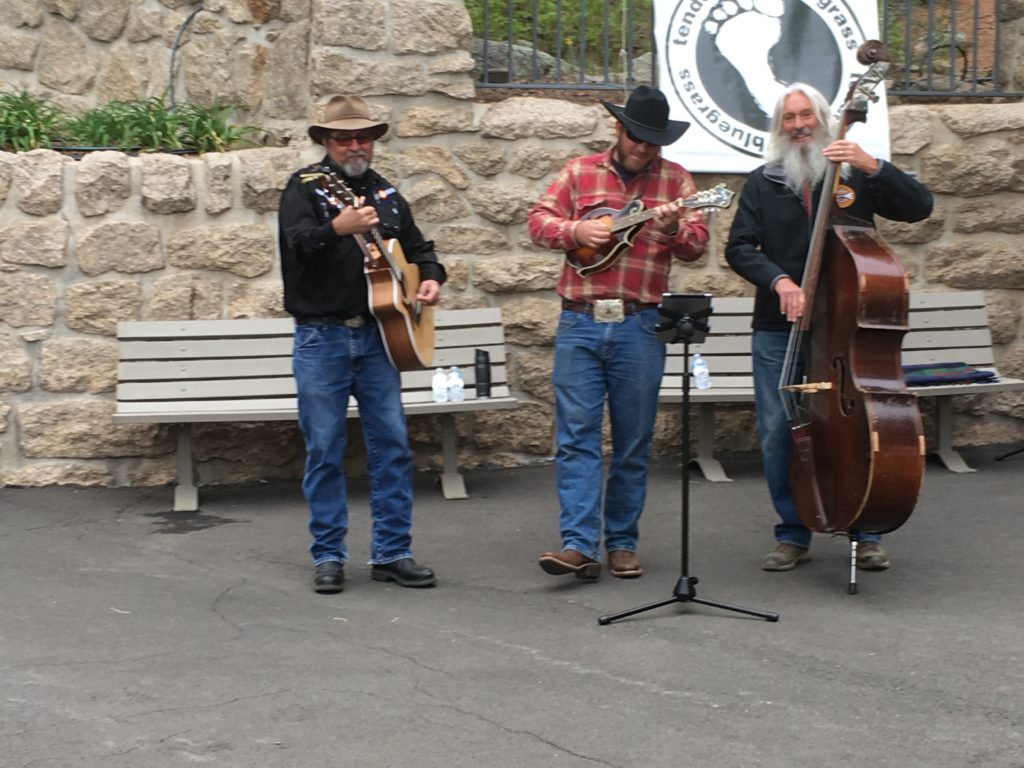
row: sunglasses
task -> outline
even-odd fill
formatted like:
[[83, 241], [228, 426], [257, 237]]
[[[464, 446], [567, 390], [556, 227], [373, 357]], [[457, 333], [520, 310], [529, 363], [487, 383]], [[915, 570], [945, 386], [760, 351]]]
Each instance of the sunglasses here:
[[346, 145], [353, 141], [364, 146], [371, 143], [377, 138], [374, 134], [367, 133], [353, 134], [346, 134], [331, 132], [328, 137], [340, 145]]
[[631, 132], [627, 129], [624, 129], [625, 134], [628, 139], [633, 143], [639, 145], [646, 145], [654, 147], [660, 146], [652, 142], [642, 140], [636, 136]]

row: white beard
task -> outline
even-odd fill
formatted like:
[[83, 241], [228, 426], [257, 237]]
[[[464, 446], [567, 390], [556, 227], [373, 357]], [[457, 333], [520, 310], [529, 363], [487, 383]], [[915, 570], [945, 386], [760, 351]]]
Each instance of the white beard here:
[[798, 192], [807, 184], [813, 188], [823, 179], [829, 160], [822, 154], [822, 150], [830, 143], [830, 139], [823, 132], [819, 131], [813, 142], [807, 145], [799, 145], [788, 143], [780, 154], [779, 163], [782, 169], [788, 185], [791, 189]]

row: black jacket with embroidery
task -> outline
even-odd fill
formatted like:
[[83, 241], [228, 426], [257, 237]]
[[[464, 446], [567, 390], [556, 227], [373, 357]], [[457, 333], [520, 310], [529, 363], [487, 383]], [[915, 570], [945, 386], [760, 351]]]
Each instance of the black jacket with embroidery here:
[[[329, 222], [338, 211], [330, 204], [317, 179], [302, 178], [317, 171], [311, 166], [297, 171], [289, 180], [282, 195], [279, 212], [279, 244], [281, 257], [285, 309], [298, 319], [319, 316], [352, 317], [365, 314], [369, 311], [367, 282], [363, 269], [363, 253], [353, 236], [337, 236]], [[359, 178], [347, 177], [325, 157], [320, 163], [334, 169], [357, 196], [362, 196], [375, 207], [380, 221], [376, 227], [385, 239], [397, 238], [408, 262], [419, 264], [421, 280], [445, 281], [445, 271], [434, 255], [433, 242], [425, 239], [415, 223], [407, 202], [390, 183], [371, 169]]]
[[[785, 275], [800, 283], [809, 246], [812, 223], [801, 199], [786, 185], [778, 168], [762, 165], [750, 173], [741, 194], [737, 212], [732, 224], [726, 251], [726, 259], [735, 272], [757, 287], [752, 327], [757, 330], [788, 331], [790, 324], [780, 312], [778, 297], [772, 288], [776, 280]], [[932, 195], [926, 187], [888, 162], [880, 161], [879, 169], [870, 176], [855, 169], [841, 183], [852, 189], [855, 197], [851, 205], [843, 210], [845, 214], [871, 223], [875, 214], [896, 221], [914, 222], [929, 217], [933, 204]], [[815, 190], [812, 211], [816, 210], [821, 188]]]

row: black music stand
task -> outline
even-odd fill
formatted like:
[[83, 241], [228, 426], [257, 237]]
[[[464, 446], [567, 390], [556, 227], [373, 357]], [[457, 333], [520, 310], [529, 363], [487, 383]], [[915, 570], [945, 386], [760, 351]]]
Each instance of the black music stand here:
[[696, 603], [761, 618], [771, 622], [777, 622], [780, 614], [747, 609], [696, 597], [697, 577], [689, 575], [688, 553], [689, 547], [689, 482], [690, 446], [689, 411], [690, 387], [690, 344], [703, 342], [709, 330], [707, 319], [712, 314], [710, 294], [675, 294], [665, 293], [659, 306], [661, 322], [657, 326], [658, 340], [664, 343], [682, 342], [684, 346], [682, 386], [682, 503], [681, 512], [681, 575], [670, 598], [598, 618], [599, 625], [607, 625], [620, 619], [674, 603]]

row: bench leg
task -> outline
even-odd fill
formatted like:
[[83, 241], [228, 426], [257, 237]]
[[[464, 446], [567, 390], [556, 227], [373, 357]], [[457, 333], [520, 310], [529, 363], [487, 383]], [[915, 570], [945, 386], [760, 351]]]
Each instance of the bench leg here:
[[952, 398], [947, 396], [938, 396], [937, 401], [936, 414], [937, 447], [935, 452], [946, 468], [953, 472], [962, 473], [975, 472], [976, 470], [967, 465], [963, 458], [952, 446]]
[[713, 457], [714, 431], [714, 407], [709, 405], [698, 404], [693, 406], [696, 410], [698, 415], [698, 431], [697, 454], [693, 460], [697, 465], [706, 479], [715, 482], [731, 482], [720, 462]]
[[443, 496], [447, 499], [463, 499], [468, 498], [463, 477], [458, 470], [456, 443], [456, 433], [454, 415], [450, 413], [440, 413], [443, 466], [443, 472], [440, 478]]
[[178, 424], [175, 429], [176, 435], [176, 454], [178, 478], [178, 483], [174, 491], [174, 498], [173, 511], [198, 511], [198, 490], [195, 484], [192, 458], [191, 439], [191, 424]]

